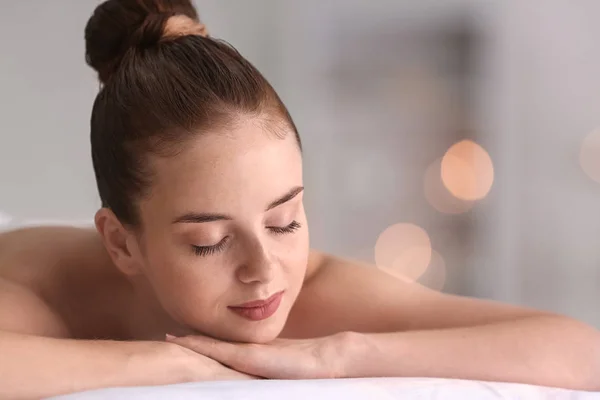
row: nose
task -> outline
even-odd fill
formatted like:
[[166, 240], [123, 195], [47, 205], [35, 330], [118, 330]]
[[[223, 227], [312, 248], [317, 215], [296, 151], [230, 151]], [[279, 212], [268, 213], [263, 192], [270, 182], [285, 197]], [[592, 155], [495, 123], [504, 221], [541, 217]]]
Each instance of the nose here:
[[255, 283], [267, 284], [274, 279], [276, 267], [276, 263], [270, 255], [265, 245], [258, 240], [255, 240], [248, 244], [245, 249], [246, 255], [243, 262], [236, 271], [237, 277], [241, 282], [246, 284]]

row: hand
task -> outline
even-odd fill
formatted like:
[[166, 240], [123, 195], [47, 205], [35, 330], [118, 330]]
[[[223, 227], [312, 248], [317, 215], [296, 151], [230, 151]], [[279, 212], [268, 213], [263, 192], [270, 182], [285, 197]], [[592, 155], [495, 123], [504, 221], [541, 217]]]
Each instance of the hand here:
[[214, 381], [221, 380], [240, 380], [257, 379], [256, 377], [230, 368], [207, 356], [183, 347], [169, 343], [164, 343], [166, 352], [159, 355], [165, 368], [172, 368], [171, 372], [175, 374], [177, 382]]
[[238, 371], [255, 376], [274, 379], [305, 379], [336, 378], [345, 377], [345, 363], [355, 346], [357, 333], [342, 333], [321, 338], [300, 340], [278, 339], [266, 344], [231, 343], [197, 335], [178, 338], [168, 337], [167, 340], [215, 360]]

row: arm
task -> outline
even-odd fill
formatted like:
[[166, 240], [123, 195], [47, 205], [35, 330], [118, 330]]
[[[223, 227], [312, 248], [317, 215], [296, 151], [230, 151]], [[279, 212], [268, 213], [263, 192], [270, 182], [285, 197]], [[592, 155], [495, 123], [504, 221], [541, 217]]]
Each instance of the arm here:
[[105, 387], [167, 384], [196, 380], [221, 379], [242, 379], [246, 376], [227, 369], [212, 360], [170, 343], [160, 342], [127, 342], [96, 340], [76, 340], [63, 338], [68, 335], [64, 324], [51, 309], [30, 291], [0, 278], [0, 398], [37, 398]]
[[[548, 313], [491, 302], [438, 293], [415, 283], [394, 278], [378, 269], [315, 253], [306, 285], [292, 313], [286, 331], [299, 337], [328, 335], [345, 331], [364, 332], [359, 334], [346, 335], [344, 340], [351, 350], [342, 353], [346, 376], [423, 376], [518, 382], [582, 389], [600, 390], [600, 334], [590, 327], [568, 318]], [[310, 313], [317, 308], [320, 313]]]
[[376, 334], [352, 334], [346, 349], [353, 349], [342, 355], [343, 375], [349, 377], [397, 376], [436, 377], [490, 381], [512, 382], [566, 388], [576, 390], [600, 390], [600, 357], [598, 333], [590, 328], [563, 318], [553, 317], [529, 317], [516, 320], [472, 327], [437, 329], [431, 330]]
[[[168, 343], [148, 342], [89, 341], [51, 338], [0, 331], [0, 398], [37, 398], [107, 387], [165, 384], [183, 381], [183, 368], [179, 366], [179, 372], [174, 369], [183, 354], [176, 356], [176, 349], [167, 348]], [[169, 350], [174, 357], [168, 357]]]

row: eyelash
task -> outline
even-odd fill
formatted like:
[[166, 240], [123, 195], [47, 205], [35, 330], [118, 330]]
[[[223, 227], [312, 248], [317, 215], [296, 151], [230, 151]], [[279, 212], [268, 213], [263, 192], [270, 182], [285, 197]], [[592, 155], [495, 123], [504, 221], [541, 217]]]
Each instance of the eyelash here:
[[268, 227], [268, 229], [272, 232], [276, 234], [289, 234], [294, 232], [300, 228], [301, 224], [294, 220], [288, 225], [284, 227]]
[[[200, 246], [192, 245], [194, 252], [197, 256], [208, 256], [219, 252], [223, 250], [228, 241], [228, 237], [226, 237], [217, 244], [212, 246]], [[290, 224], [284, 227], [267, 227], [271, 232], [278, 235], [289, 234], [293, 233], [301, 227], [300, 223], [296, 221], [292, 221]]]
[[227, 236], [221, 240], [218, 244], [211, 246], [200, 246], [192, 245], [194, 252], [197, 256], [208, 256], [213, 254], [219, 252], [224, 249], [225, 246], [228, 241], [228, 237]]

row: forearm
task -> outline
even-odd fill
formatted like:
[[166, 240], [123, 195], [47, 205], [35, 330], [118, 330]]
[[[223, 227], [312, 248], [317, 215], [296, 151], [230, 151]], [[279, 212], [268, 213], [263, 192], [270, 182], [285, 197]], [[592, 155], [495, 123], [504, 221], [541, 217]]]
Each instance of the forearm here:
[[105, 387], [163, 384], [174, 382], [177, 372], [169, 362], [168, 357], [162, 362], [160, 356], [170, 344], [158, 342], [138, 342], [92, 341], [48, 338], [10, 333], [0, 331], [0, 398], [36, 398]]
[[346, 363], [346, 373], [348, 377], [391, 376], [434, 377], [513, 382], [586, 390], [600, 390], [600, 335], [596, 330], [566, 318], [547, 316], [540, 316], [480, 326], [448, 329], [360, 335], [361, 345], [355, 347], [357, 351], [347, 353], [349, 358]]

